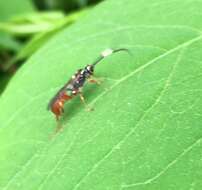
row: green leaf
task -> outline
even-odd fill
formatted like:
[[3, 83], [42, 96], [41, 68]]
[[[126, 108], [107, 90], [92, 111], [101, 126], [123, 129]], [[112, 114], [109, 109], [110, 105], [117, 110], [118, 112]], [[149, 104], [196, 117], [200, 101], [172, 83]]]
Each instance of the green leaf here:
[[[34, 10], [34, 8], [30, 0], [11, 0], [3, 1], [5, 0], [0, 0], [0, 21], [3, 22], [4, 22], [10, 19], [14, 16], [18, 16], [27, 12], [33, 12]], [[15, 51], [19, 50], [20, 44], [8, 34], [1, 31], [0, 32], [0, 49], [8, 49], [14, 51]]]
[[41, 13], [36, 13], [26, 14], [19, 16], [17, 16], [10, 20], [9, 21], [0, 23], [0, 30], [13, 34], [18, 35], [25, 35], [32, 34], [40, 32], [48, 31], [53, 30], [56, 26], [59, 21], [59, 24], [64, 17], [64, 14], [61, 12], [43, 12]]
[[[32, 57], [17, 73], [1, 97], [0, 104], [1, 111], [0, 118], [0, 188], [6, 190], [33, 190], [57, 189], [64, 190], [87, 190], [91, 189], [102, 190], [106, 189], [115, 190], [120, 189], [124, 190], [139, 189], [155, 190], [159, 189], [180, 190], [193, 189], [200, 190], [202, 186], [201, 174], [202, 170], [202, 130], [201, 126], [202, 120], [202, 36], [201, 32], [202, 28], [202, 0], [187, 1], [181, 0], [164, 1], [160, 0], [127, 0], [123, 1], [111, 0], [100, 4], [86, 17], [76, 24], [60, 32]], [[99, 86], [87, 84], [83, 90], [87, 103], [96, 110], [87, 113], [77, 97], [65, 105], [65, 113], [62, 118], [63, 131], [53, 136], [53, 134], [57, 125], [53, 114], [46, 110], [49, 100], [77, 69], [93, 62], [101, 51], [109, 47], [113, 48], [128, 47], [134, 56], [121, 52], [108, 57], [96, 67], [95, 76], [103, 78], [103, 83]]]
[[1, 21], [5, 21], [13, 17], [14, 16], [23, 14], [32, 12], [34, 11], [34, 7], [31, 0], [0, 0], [0, 19]]
[[0, 50], [5, 49], [3, 50], [7, 50], [18, 51], [20, 48], [20, 43], [16, 40], [11, 37], [11, 36], [6, 33], [0, 32]]
[[[0, 0], [0, 23], [3, 23], [10, 19], [14, 16], [18, 16], [22, 14], [33, 12], [34, 12], [34, 7], [31, 0], [11, 0], [3, 1], [5, 0]], [[19, 42], [10, 35], [8, 33], [4, 32], [1, 29], [0, 34], [0, 48], [1, 52], [3, 50], [15, 52], [19, 50], [21, 45], [21, 43]], [[3, 68], [6, 64], [8, 63], [3, 63]]]

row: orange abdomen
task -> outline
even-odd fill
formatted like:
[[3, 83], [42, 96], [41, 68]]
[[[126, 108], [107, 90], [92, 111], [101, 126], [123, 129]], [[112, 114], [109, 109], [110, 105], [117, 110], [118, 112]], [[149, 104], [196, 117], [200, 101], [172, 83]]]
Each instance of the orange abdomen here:
[[51, 109], [51, 110], [55, 115], [57, 120], [59, 119], [59, 115], [60, 117], [61, 115], [64, 111], [64, 103], [73, 97], [71, 96], [69, 96], [65, 93], [60, 94], [57, 98], [56, 98], [54, 102], [52, 102]]

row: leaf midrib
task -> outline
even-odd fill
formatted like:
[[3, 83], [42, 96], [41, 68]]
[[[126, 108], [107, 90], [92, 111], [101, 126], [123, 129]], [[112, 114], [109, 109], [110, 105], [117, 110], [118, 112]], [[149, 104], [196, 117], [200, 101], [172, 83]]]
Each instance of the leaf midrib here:
[[[109, 90], [111, 90], [115, 87], [122, 82], [126, 80], [132, 76], [136, 73], [144, 69], [155, 62], [155, 61], [159, 60], [164, 57], [178, 50], [183, 47], [188, 45], [202, 38], [202, 36], [200, 35], [196, 37], [195, 37], [190, 40], [179, 45], [174, 48], [171, 49], [162, 54], [161, 55], [154, 58], [148, 62], [142, 65], [130, 73], [115, 82], [115, 84], [111, 86]], [[15, 112], [12, 116], [10, 120], [8, 120], [6, 124], [0, 128], [0, 133], [2, 129], [9, 125], [21, 111], [25, 108], [36, 99], [44, 95], [45, 93], [46, 95], [48, 91], [47, 91], [43, 93], [42, 93], [37, 96], [36, 96], [29, 101], [17, 110]], [[94, 104], [97, 100], [108, 92], [109, 91], [104, 91], [104, 92], [97, 96], [90, 104]], [[53, 89], [49, 90], [52, 91]]]
[[[76, 185], [72, 188], [72, 190], [76, 190], [86, 179], [86, 178], [94, 172], [106, 159], [107, 158], [115, 151], [118, 149], [120, 149], [121, 145], [134, 133], [141, 122], [147, 115], [160, 101], [166, 91], [167, 90], [177, 66], [181, 60], [181, 58], [184, 52], [183, 49], [179, 52], [179, 54], [175, 63], [173, 66], [171, 71], [167, 78], [167, 79], [164, 86], [160, 92], [158, 96], [153, 102], [144, 112], [140, 117], [140, 118], [132, 129], [123, 136], [118, 143], [111, 148], [103, 157], [102, 159], [101, 159], [93, 165], [93, 167], [82, 177], [80, 179]], [[140, 71], [156, 61], [157, 60], [154, 60], [150, 61], [146, 64], [132, 72], [131, 71], [131, 75], [129, 74], [125, 80], [132, 75], [133, 75], [137, 72]], [[189, 44], [193, 43], [196, 39], [188, 42], [182, 46], [178, 46], [170, 51], [170, 53], [175, 52], [175, 51], [180, 49], [183, 48], [185, 49]], [[159, 56], [160, 58], [161, 60], [162, 56]], [[165, 56], [168, 54], [164, 55]]]

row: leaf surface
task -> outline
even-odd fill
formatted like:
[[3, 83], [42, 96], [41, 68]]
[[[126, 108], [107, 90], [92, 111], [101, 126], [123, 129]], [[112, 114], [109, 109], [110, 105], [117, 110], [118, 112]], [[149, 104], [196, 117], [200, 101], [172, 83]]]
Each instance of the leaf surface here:
[[[201, 125], [202, 121], [202, 37], [201, 33], [202, 25], [202, 0], [174, 0], [170, 1], [154, 0], [149, 1], [141, 0], [127, 0], [123, 1], [109, 0], [99, 5], [86, 17], [79, 22], [60, 32], [29, 60], [14, 77], [0, 99], [1, 112], [0, 117], [0, 189], [9, 190], [27, 189], [40, 190], [51, 189], [85, 190], [94, 189], [99, 190], [108, 189], [113, 190], [122, 189], [126, 190], [137, 189], [144, 190], [171, 189], [175, 190], [198, 189], [202, 188], [201, 174], [202, 170], [202, 145], [201, 141], [202, 133]], [[49, 100], [77, 69], [93, 62], [101, 51], [109, 47], [114, 48], [124, 47], [130, 49], [132, 56], [122, 52], [108, 57], [96, 67], [95, 75], [103, 80], [102, 86], [87, 84], [84, 89], [84, 95], [89, 106], [93, 106], [95, 110], [87, 113], [77, 97], [65, 105], [65, 113], [61, 121], [63, 125], [63, 131], [50, 138], [56, 127], [55, 119], [51, 113], [46, 110]]]
[[20, 15], [25, 14], [23, 13], [33, 12], [35, 8], [31, 0], [6, 0], [8, 1], [1, 0], [0, 3], [0, 20], [3, 21], [9, 20], [9, 19], [13, 17], [13, 16]]

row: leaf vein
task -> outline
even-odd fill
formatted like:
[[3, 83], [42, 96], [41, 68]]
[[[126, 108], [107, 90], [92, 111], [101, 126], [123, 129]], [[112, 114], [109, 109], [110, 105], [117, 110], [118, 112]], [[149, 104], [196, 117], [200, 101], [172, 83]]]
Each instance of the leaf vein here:
[[168, 169], [169, 169], [173, 166], [184, 156], [189, 152], [198, 144], [201, 142], [202, 138], [199, 138], [199, 139], [195, 141], [195, 142], [190, 145], [185, 149], [173, 160], [164, 168], [161, 171], [151, 178], [146, 180], [147, 181], [141, 182], [130, 184], [128, 184], [122, 185], [122, 188], [135, 187], [133, 186], [145, 185], [149, 184], [156, 180], [168, 171]]
[[[78, 189], [79, 186], [85, 181], [87, 177], [91, 175], [111, 154], [118, 149], [119, 150], [121, 145], [135, 132], [139, 125], [142, 121], [147, 115], [160, 101], [160, 99], [161, 99], [168, 88], [169, 85], [174, 73], [176, 68], [180, 61], [182, 56], [182, 52], [185, 52], [181, 50], [177, 59], [177, 60], [173, 66], [171, 71], [170, 74], [169, 74], [164, 86], [160, 92], [158, 96], [154, 101], [146, 110], [142, 115], [133, 128], [127, 133], [126, 134], [123, 138], [104, 155], [102, 159], [101, 159], [96, 163], [93, 166], [84, 176], [80, 178], [79, 182], [71, 189], [74, 190]], [[136, 72], [132, 72], [133, 74]], [[182, 46], [185, 47], [187, 46]], [[142, 68], [144, 68], [143, 66]]]
[[[134, 71], [125, 76], [119, 80], [115, 84], [111, 86], [109, 90], [105, 91], [95, 98], [90, 104], [94, 104], [95, 103], [110, 90], [111, 90], [117, 86], [117, 85], [134, 75], [134, 74], [139, 72], [143, 70], [149, 66], [154, 63], [158, 60], [159, 60], [176, 51], [193, 43], [201, 39], [202, 38], [201, 34], [200, 36], [195, 37], [188, 41], [179, 45], [174, 48], [173, 48], [162, 54], [161, 55], [154, 58], [148, 62], [134, 70]], [[8, 182], [4, 189], [6, 189], [7, 186], [8, 188], [8, 184], [10, 185], [11, 183], [21, 171], [25, 169], [27, 167], [24, 167], [23, 165], [22, 169], [17, 172]], [[16, 113], [18, 113], [22, 110], [20, 108], [20, 111], [16, 111], [12, 118], [10, 119], [4, 127], [5, 127], [10, 124], [10, 123], [16, 117]], [[30, 163], [30, 159], [32, 162], [32, 157], [35, 157], [36, 154], [34, 154], [25, 164], [25, 166], [26, 166]], [[74, 189], [77, 188], [78, 184], [77, 186], [76, 185]], [[23, 107], [28, 106], [26, 105], [22, 107], [25, 108]], [[108, 155], [111, 151], [110, 152], [106, 154]], [[116, 145], [114, 148], [116, 149]], [[96, 167], [97, 165], [93, 166]], [[48, 92], [44, 93], [45, 94]], [[33, 99], [32, 100], [33, 102]]]

